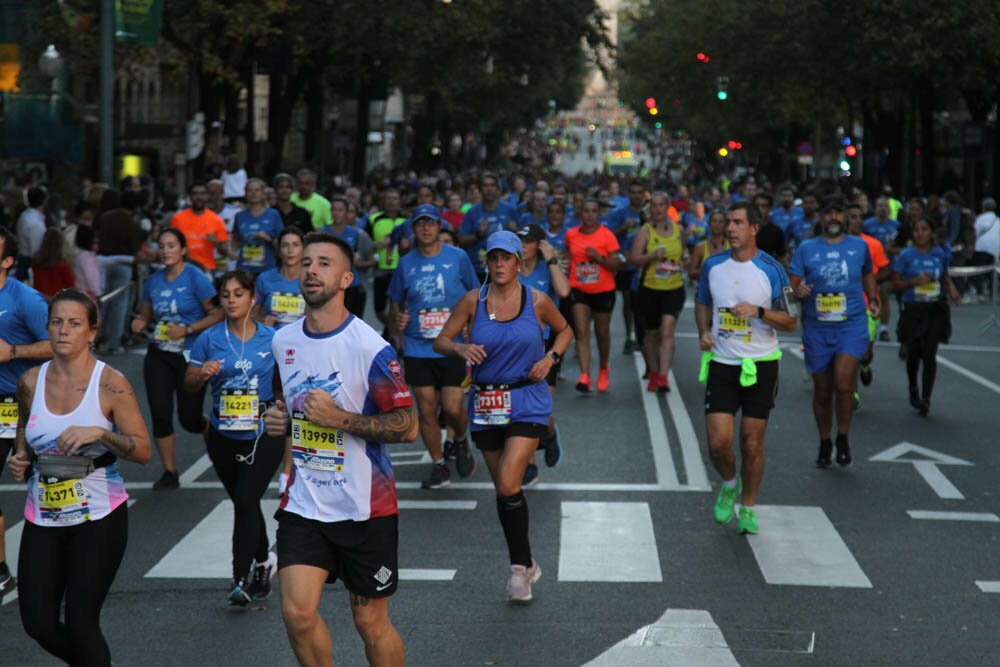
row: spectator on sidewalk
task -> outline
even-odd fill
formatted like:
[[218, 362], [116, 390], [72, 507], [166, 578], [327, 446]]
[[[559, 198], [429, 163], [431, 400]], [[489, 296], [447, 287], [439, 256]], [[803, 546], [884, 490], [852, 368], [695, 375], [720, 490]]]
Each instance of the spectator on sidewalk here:
[[[133, 211], [143, 203], [145, 195], [141, 192], [129, 191], [121, 194], [110, 188], [102, 198], [102, 214], [98, 217], [95, 228], [98, 238], [98, 257], [103, 269], [103, 281], [106, 293], [110, 293], [129, 284], [133, 277], [133, 263], [147, 237]], [[133, 290], [129, 287], [102, 305], [102, 326], [105, 339], [101, 349], [110, 354], [120, 352], [123, 348], [123, 336], [128, 312], [133, 301]]]
[[77, 228], [75, 236], [76, 252], [73, 263], [73, 267], [76, 286], [98, 302], [103, 290], [104, 281], [99, 261], [96, 252], [98, 247], [96, 235], [92, 226], [82, 225]]
[[75, 280], [72, 266], [66, 260], [63, 253], [63, 246], [62, 233], [57, 228], [49, 228], [44, 233], [40, 248], [32, 257], [33, 285], [36, 290], [48, 299], [52, 298], [56, 293], [63, 289], [75, 286]]
[[17, 225], [16, 234], [20, 253], [17, 261], [15, 277], [22, 282], [28, 281], [32, 258], [41, 248], [43, 237], [46, 229], [45, 214], [48, 204], [48, 194], [44, 188], [38, 187], [29, 188], [27, 196], [28, 206], [20, 216]]

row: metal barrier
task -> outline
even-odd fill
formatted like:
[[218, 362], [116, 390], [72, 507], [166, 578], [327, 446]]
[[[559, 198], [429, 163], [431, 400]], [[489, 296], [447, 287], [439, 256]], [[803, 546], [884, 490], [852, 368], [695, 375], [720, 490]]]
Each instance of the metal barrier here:
[[107, 294], [106, 294], [99, 297], [99, 304], [103, 306], [105, 304], [134, 285], [135, 285], [135, 281], [131, 281]]

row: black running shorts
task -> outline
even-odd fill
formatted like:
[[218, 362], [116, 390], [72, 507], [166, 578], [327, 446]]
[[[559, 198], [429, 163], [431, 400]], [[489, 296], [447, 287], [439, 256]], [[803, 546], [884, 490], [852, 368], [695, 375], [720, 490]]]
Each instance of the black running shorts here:
[[513, 422], [505, 426], [477, 431], [470, 433], [477, 448], [484, 451], [498, 451], [503, 450], [507, 437], [544, 438], [548, 433], [548, 425], [531, 422]]
[[749, 387], [741, 387], [740, 382], [741, 366], [724, 364], [714, 361], [710, 363], [705, 395], [705, 413], [724, 413], [735, 414], [738, 410], [742, 410], [742, 416], [767, 420], [774, 404], [778, 389], [778, 360], [757, 362], [757, 382]]
[[372, 599], [388, 597], [395, 592], [398, 582], [398, 515], [375, 518], [360, 522], [346, 521], [326, 523], [305, 518], [280, 509], [274, 516], [278, 520], [277, 541], [278, 570], [293, 565], [308, 565], [328, 570], [327, 584], [340, 579], [350, 593]]
[[658, 290], [645, 287], [640, 287], [636, 301], [632, 306], [642, 314], [644, 326], [648, 330], [660, 329], [663, 316], [673, 316], [676, 320], [683, 309], [687, 292], [683, 287], [671, 290]]
[[404, 356], [405, 377], [408, 384], [413, 387], [461, 387], [466, 377], [466, 364], [464, 359], [451, 356], [440, 358], [427, 358]]
[[609, 313], [614, 309], [616, 295], [615, 290], [591, 294], [580, 291], [579, 289], [572, 288], [570, 298], [571, 302], [574, 306], [578, 304], [588, 306], [592, 312], [602, 314]]

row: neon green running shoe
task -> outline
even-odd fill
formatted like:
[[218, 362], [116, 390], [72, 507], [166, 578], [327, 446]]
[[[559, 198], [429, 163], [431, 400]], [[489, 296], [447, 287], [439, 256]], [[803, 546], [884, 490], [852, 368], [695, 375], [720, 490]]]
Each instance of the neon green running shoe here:
[[753, 507], [741, 506], [739, 511], [738, 524], [738, 533], [743, 534], [747, 533], [756, 535], [759, 531], [758, 521]]
[[734, 508], [736, 500], [740, 494], [742, 489], [742, 482], [738, 478], [736, 487], [731, 488], [723, 484], [720, 489], [713, 511], [715, 521], [721, 524], [725, 524], [732, 520], [734, 516]]

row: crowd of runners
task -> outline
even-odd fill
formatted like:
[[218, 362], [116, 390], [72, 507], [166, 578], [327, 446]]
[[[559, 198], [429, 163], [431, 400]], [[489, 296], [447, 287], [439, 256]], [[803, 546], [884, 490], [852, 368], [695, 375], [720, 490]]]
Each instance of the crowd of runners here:
[[[318, 608], [324, 583], [341, 580], [371, 665], [401, 665], [405, 648], [389, 617], [388, 600], [397, 588], [397, 497], [389, 447], [420, 438], [431, 461], [421, 486], [431, 492], [475, 474], [480, 460], [488, 471], [508, 552], [506, 600], [528, 604], [542, 569], [531, 553], [527, 488], [539, 479], [538, 460], [555, 467], [573, 444], [560, 439], [554, 402], [556, 383], [565, 378], [583, 395], [611, 392], [622, 382], [611, 363], [619, 344], [626, 355], [642, 354], [647, 392], [670, 393], [677, 324], [691, 296], [702, 355], [707, 450], [721, 481], [712, 515], [749, 535], [759, 531], [755, 507], [764, 467], [763, 442], [778, 390], [779, 332], [800, 331], [805, 366], [812, 379], [818, 467], [852, 465], [849, 427], [863, 387], [872, 384], [873, 341], [889, 339], [893, 311], [906, 367], [909, 404], [923, 416], [931, 411], [938, 345], [950, 339], [950, 306], [988, 294], [989, 275], [953, 281], [949, 269], [957, 263], [993, 267], [1000, 252], [1000, 219], [990, 198], [971, 219], [954, 196], [899, 202], [888, 189], [875, 198], [833, 185], [801, 190], [747, 176], [740, 181], [676, 185], [666, 181], [559, 178], [507, 174], [384, 178], [367, 190], [334, 184], [324, 197], [311, 170], [252, 179], [237, 164], [215, 181], [193, 183], [182, 198], [154, 198], [141, 179], [127, 179], [120, 191], [93, 185], [65, 216], [40, 186], [4, 191], [6, 226], [0, 226], [0, 453], [14, 479], [27, 481], [18, 580], [7, 569], [0, 514], [0, 596], [18, 587], [23, 628], [43, 649], [70, 664], [109, 665], [111, 652], [100, 631], [100, 611], [126, 549], [128, 496], [117, 459], [162, 466], [155, 491], [178, 489], [175, 424], [204, 438], [207, 454], [234, 507], [230, 605], [266, 599], [278, 574], [283, 620], [294, 654], [302, 665], [330, 664], [333, 645]], [[141, 377], [127, 378], [112, 367], [121, 348], [146, 345]], [[277, 475], [281, 494], [277, 535], [268, 535], [260, 501]], [[151, 418], [146, 424], [132, 386], [142, 382]], [[612, 341], [612, 318], [623, 317], [624, 340]], [[53, 229], [65, 247], [42, 248]]]

